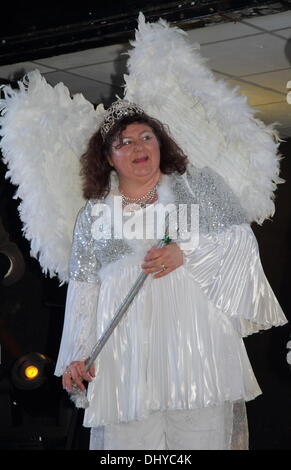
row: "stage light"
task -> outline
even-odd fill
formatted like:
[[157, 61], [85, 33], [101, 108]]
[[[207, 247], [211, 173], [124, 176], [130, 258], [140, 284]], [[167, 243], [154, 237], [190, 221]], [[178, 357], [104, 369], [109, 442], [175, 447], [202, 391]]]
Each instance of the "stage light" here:
[[32, 365], [29, 366], [24, 369], [24, 373], [25, 377], [29, 380], [33, 380], [34, 379], [38, 376], [39, 372], [38, 368], [36, 366]]
[[35, 389], [41, 387], [48, 379], [52, 375], [54, 362], [52, 360], [43, 354], [37, 352], [33, 352], [23, 356], [17, 360], [12, 369], [11, 373], [11, 377], [12, 381], [16, 388], [20, 389], [25, 390]]

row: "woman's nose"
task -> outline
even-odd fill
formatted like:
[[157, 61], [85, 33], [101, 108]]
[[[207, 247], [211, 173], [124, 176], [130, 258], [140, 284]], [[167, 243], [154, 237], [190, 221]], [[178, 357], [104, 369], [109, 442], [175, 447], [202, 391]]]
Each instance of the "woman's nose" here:
[[142, 141], [138, 139], [138, 141], [137, 139], [134, 143], [134, 149], [137, 151], [141, 150], [143, 145], [143, 142]]

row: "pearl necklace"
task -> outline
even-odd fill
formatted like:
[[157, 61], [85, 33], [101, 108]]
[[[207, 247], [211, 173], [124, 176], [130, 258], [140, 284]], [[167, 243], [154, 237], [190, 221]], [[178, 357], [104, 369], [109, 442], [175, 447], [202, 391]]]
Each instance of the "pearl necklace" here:
[[138, 204], [143, 208], [153, 199], [156, 193], [156, 191], [157, 185], [155, 185], [149, 192], [144, 195], [140, 197], [134, 197], [126, 196], [120, 189], [119, 191], [122, 197], [122, 205], [125, 206], [129, 204]]

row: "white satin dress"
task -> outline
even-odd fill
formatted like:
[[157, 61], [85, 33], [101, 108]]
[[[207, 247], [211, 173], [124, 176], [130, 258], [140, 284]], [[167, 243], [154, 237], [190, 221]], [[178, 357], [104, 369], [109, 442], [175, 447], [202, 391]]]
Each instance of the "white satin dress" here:
[[[256, 239], [237, 201], [220, 177], [208, 171], [193, 170], [185, 176], [164, 176], [158, 189], [159, 202], [184, 202], [187, 186], [195, 190], [195, 202], [201, 204], [199, 244], [193, 249], [184, 251], [184, 264], [160, 279], [148, 278], [96, 361], [96, 377], [88, 386], [89, 407], [85, 410], [84, 425], [93, 429], [92, 448], [169, 448], [169, 443], [145, 441], [146, 427], [142, 432], [143, 439], [138, 438], [133, 447], [126, 447], [126, 429], [139, 423], [145, 423], [154, 435], [152, 419], [161, 414], [176, 412], [185, 413], [195, 422], [195, 444], [185, 443], [186, 448], [240, 448], [246, 448], [246, 444], [233, 444], [236, 431], [243, 427], [246, 435], [245, 415], [238, 405], [253, 399], [261, 393], [246, 352], [242, 337], [264, 329], [285, 324], [286, 319], [263, 272]], [[61, 375], [70, 362], [87, 358], [94, 344], [104, 331], [140, 272], [140, 265], [153, 240], [126, 240], [125, 248], [113, 243], [103, 245], [93, 240], [91, 231], [93, 202], [89, 201], [79, 214], [75, 228], [63, 335], [55, 375]], [[216, 443], [213, 433], [202, 439], [205, 423], [218, 415], [223, 417], [223, 428], [218, 423], [218, 433], [221, 437]], [[120, 433], [119, 425], [125, 425], [121, 443], [114, 443]], [[172, 441], [172, 448], [181, 448], [181, 438], [177, 444]], [[137, 427], [127, 435], [138, 436]], [[114, 192], [107, 199], [108, 206]]]

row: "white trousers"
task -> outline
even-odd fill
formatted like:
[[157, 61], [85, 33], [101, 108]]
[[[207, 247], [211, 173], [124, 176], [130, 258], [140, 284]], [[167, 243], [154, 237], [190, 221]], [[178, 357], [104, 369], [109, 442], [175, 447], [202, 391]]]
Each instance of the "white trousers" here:
[[227, 402], [222, 405], [190, 410], [170, 410], [153, 412], [147, 419], [140, 421], [131, 421], [126, 423], [106, 425], [91, 429], [90, 450], [207, 450], [248, 450], [248, 442], [247, 422], [244, 402], [231, 403]]

